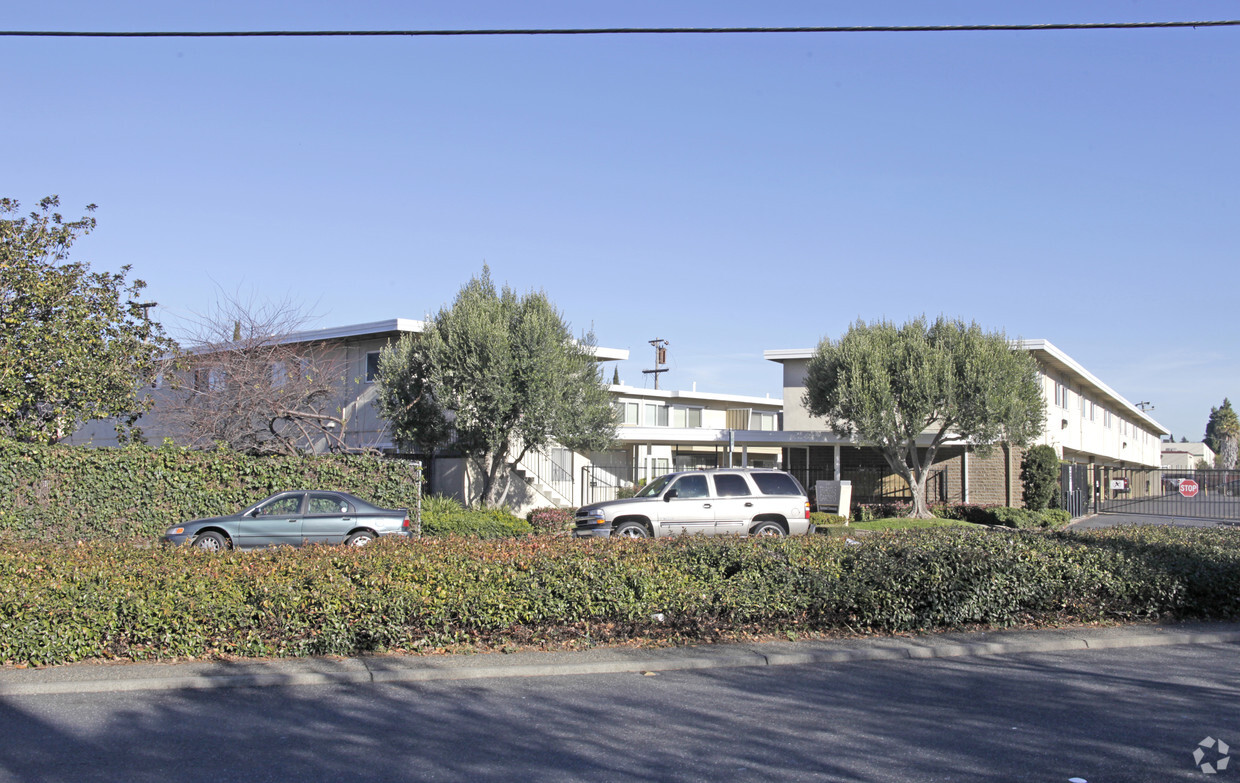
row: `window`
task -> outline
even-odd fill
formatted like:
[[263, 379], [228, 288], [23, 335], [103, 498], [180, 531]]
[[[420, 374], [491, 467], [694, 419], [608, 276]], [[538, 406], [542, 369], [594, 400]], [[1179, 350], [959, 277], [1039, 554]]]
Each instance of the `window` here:
[[258, 516], [292, 516], [297, 514], [300, 508], [302, 498], [302, 494], [295, 494], [276, 498], [266, 503], [258, 509]]
[[640, 408], [637, 402], [619, 401], [613, 404], [619, 415], [619, 424], [623, 426], [638, 426], [640, 423], [639, 418]]
[[227, 379], [226, 374], [222, 368], [210, 368], [207, 374], [207, 388], [211, 391], [218, 391], [222, 390], [226, 387]]
[[716, 474], [714, 478], [717, 495], [720, 497], [729, 497], [748, 496], [752, 494], [743, 476], [736, 474]]
[[1068, 389], [1064, 384], [1058, 381], [1055, 381], [1055, 404], [1059, 407], [1064, 409], [1068, 408]]
[[375, 351], [366, 353], [365, 360], [365, 383], [374, 383], [378, 373], [378, 369], [380, 352]]
[[280, 388], [286, 384], [288, 377], [287, 367], [283, 361], [277, 361], [272, 363], [270, 367], [271, 371], [271, 384], [273, 388]]
[[350, 508], [348, 503], [338, 496], [330, 495], [310, 494], [306, 514], [320, 516], [335, 516], [349, 513]]
[[682, 499], [689, 498], [702, 498], [709, 497], [709, 491], [705, 475], [693, 475], [689, 476], [683, 476], [676, 481], [672, 488], [676, 490], [678, 498]]
[[671, 410], [671, 426], [678, 428], [701, 428], [701, 424], [702, 408], [692, 408], [684, 406], [674, 406]]
[[668, 426], [668, 410], [666, 406], [652, 403], [647, 403], [644, 407], [644, 425], [648, 427], [664, 427]]
[[1112, 416], [1111, 412], [1107, 408], [1103, 408], [1102, 412], [1102, 416], [1104, 427], [1110, 429], [1112, 426]]
[[804, 494], [797, 482], [790, 474], [779, 472], [770, 473], [755, 473], [751, 474], [761, 493], [767, 495], [800, 495]]
[[1081, 399], [1081, 409], [1080, 407], [1081, 414], [1081, 418], [1084, 419], [1088, 418], [1088, 409], [1091, 404], [1082, 394]]
[[773, 431], [777, 429], [777, 413], [770, 411], [752, 411], [751, 416], [750, 430]]

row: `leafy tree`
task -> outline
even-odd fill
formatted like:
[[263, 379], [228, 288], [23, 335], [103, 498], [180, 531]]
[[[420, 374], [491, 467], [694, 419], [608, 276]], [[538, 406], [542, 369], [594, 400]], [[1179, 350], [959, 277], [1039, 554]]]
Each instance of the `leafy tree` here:
[[158, 323], [150, 321], [140, 295], [146, 284], [140, 280], [126, 281], [131, 266], [123, 266], [119, 273], [92, 272], [87, 262], [67, 260], [74, 241], [93, 230], [97, 221], [89, 216], [67, 223], [57, 211], [59, 198], [51, 195], [39, 202], [39, 209], [19, 218], [20, 202], [6, 198], [0, 199], [0, 433], [21, 441], [53, 443], [71, 434], [88, 419], [116, 418], [117, 435], [123, 440], [137, 433], [133, 425], [151, 403], [139, 390], [156, 375], [159, 358], [172, 347]]
[[528, 452], [556, 443], [576, 450], [605, 448], [615, 436], [615, 414], [597, 369], [592, 336], [574, 341], [569, 327], [541, 291], [519, 296], [506, 286], [498, 293], [485, 266], [482, 272], [461, 289], [453, 305], [429, 319], [422, 336], [406, 335], [380, 353], [378, 379], [380, 410], [389, 422], [394, 439], [403, 446], [431, 449], [449, 444], [472, 462], [482, 479], [481, 500], [488, 506], [504, 503], [511, 483], [511, 466]]
[[908, 483], [913, 495], [913, 517], [931, 517], [923, 489], [938, 449], [949, 440], [971, 442], [983, 456], [999, 440], [1025, 447], [1044, 427], [1044, 403], [1038, 384], [1036, 363], [1030, 354], [1012, 348], [1002, 332], [986, 333], [977, 325], [939, 317], [932, 325], [923, 317], [898, 327], [887, 321], [868, 324], [858, 320], [840, 340], [822, 340], [809, 364], [804, 401], [811, 416], [825, 417], [834, 431], [844, 437], [856, 437], [877, 447], [891, 469]]
[[304, 327], [310, 317], [289, 301], [259, 303], [236, 294], [221, 293], [212, 309], [190, 324], [165, 392], [157, 407], [159, 423], [183, 444], [199, 448], [222, 445], [247, 454], [295, 454], [303, 452], [348, 452], [345, 436], [349, 419], [357, 404], [342, 405], [346, 379], [343, 358], [317, 345], [288, 338]]
[[1240, 437], [1240, 422], [1227, 397], [1220, 408], [1212, 407], [1205, 431], [1204, 442], [1218, 455], [1220, 467], [1231, 470], [1236, 467]]
[[1041, 511], [1058, 505], [1060, 470], [1060, 461], [1053, 447], [1041, 444], [1032, 447], [1026, 451], [1022, 459], [1021, 475], [1023, 490], [1022, 496], [1025, 507], [1032, 510]]

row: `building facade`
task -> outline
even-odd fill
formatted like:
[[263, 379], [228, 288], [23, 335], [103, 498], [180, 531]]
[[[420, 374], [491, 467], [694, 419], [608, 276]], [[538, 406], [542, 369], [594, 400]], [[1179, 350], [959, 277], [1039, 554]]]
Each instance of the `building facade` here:
[[[1013, 347], [1031, 352], [1039, 365], [1038, 381], [1046, 404], [1043, 433], [1037, 442], [1053, 447], [1063, 462], [1086, 466], [1159, 467], [1161, 437], [1168, 431], [1047, 340], [1016, 341]], [[766, 350], [764, 358], [782, 364], [785, 436], [797, 443], [784, 449], [784, 465], [808, 485], [821, 478], [853, 481], [853, 498], [878, 502], [901, 502], [910, 499], [907, 483], [892, 472], [876, 448], [834, 434], [823, 420], [810, 416], [803, 399], [811, 349]], [[973, 444], [959, 442], [940, 447], [927, 482], [927, 499], [932, 503], [1021, 504], [1020, 450], [1000, 443], [983, 456]]]

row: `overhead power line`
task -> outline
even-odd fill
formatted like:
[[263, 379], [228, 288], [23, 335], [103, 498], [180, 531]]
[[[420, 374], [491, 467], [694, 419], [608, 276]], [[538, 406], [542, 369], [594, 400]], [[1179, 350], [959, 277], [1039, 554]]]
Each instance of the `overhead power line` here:
[[486, 36], [657, 35], [717, 34], [853, 33], [906, 32], [973, 32], [1185, 28], [1221, 27], [1240, 26], [1240, 20], [1213, 20], [1206, 21], [1132, 22], [1021, 24], [927, 25], [899, 26], [807, 26], [785, 27], [632, 27], [598, 28], [386, 30], [294, 30], [236, 31], [0, 31], [0, 37], [181, 38], [272, 37], [403, 37]]

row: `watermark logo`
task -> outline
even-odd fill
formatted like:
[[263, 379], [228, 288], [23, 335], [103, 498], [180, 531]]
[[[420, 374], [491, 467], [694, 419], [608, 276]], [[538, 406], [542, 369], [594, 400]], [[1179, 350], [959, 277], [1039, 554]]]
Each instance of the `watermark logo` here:
[[1202, 773], [1213, 774], [1224, 771], [1228, 768], [1230, 758], [1229, 754], [1230, 748], [1224, 741], [1207, 736], [1198, 743], [1198, 747], [1193, 751], [1192, 756], [1195, 764]]

